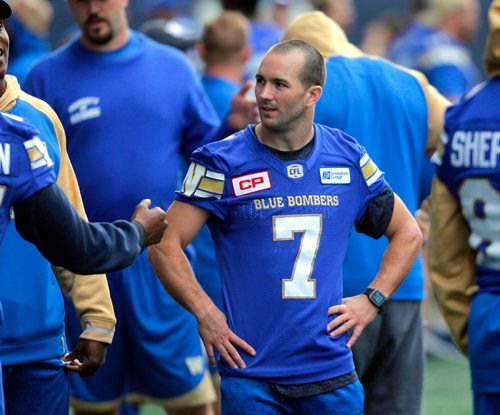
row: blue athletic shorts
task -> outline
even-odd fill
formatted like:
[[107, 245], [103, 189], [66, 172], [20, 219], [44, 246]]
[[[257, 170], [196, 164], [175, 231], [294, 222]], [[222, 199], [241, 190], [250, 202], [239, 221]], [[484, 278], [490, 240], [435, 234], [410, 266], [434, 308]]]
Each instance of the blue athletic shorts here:
[[[6, 412], [10, 415], [37, 414], [66, 415], [69, 413], [69, 372], [65, 369], [65, 365], [62, 361], [60, 357], [41, 361], [2, 367]], [[0, 414], [4, 413], [0, 409]]]
[[[89, 403], [107, 403], [117, 401], [115, 407], [123, 397], [130, 396], [167, 400], [181, 396], [195, 389], [206, 375], [208, 364], [198, 332], [195, 318], [174, 301], [166, 292], [155, 275], [147, 259], [146, 253], [143, 253], [132, 266], [122, 271], [107, 275], [117, 321], [113, 343], [108, 349], [106, 364], [91, 377], [85, 378], [72, 374], [70, 391], [72, 398]], [[71, 349], [81, 333], [81, 326], [71, 306], [68, 302], [67, 309], [66, 327], [68, 343]]]
[[271, 387], [269, 383], [251, 379], [223, 376], [221, 381], [222, 407], [222, 415], [301, 415], [308, 414], [331, 415], [363, 415], [364, 392], [359, 379], [348, 385], [327, 393], [321, 394], [306, 398], [285, 398], [277, 394]]

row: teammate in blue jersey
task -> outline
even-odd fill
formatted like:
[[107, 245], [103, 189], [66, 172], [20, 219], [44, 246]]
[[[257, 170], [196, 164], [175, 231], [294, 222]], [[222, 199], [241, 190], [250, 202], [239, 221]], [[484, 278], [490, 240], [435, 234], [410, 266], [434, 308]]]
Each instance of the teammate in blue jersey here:
[[[363, 148], [351, 137], [339, 131], [313, 123], [315, 105], [320, 98], [325, 78], [325, 66], [322, 56], [306, 42], [294, 40], [276, 45], [266, 54], [256, 75], [255, 93], [262, 122], [218, 142], [207, 145], [194, 152], [182, 189], [168, 211], [169, 227], [161, 243], [148, 253], [158, 276], [168, 291], [197, 318], [199, 331], [213, 365], [215, 348], [220, 352], [219, 369], [222, 376], [222, 414], [286, 413], [363, 414], [363, 392], [355, 371], [350, 348], [406, 276], [420, 249], [422, 237], [417, 224], [399, 198], [393, 194], [382, 173]], [[349, 235], [354, 223], [360, 231], [377, 238], [385, 235], [390, 241], [379, 272], [370, 284], [371, 294], [342, 298], [342, 265]], [[206, 222], [210, 226], [222, 279], [224, 312], [218, 309], [198, 284], [182, 250], [196, 235]]]
[[[117, 221], [113, 224], [88, 224], [79, 216], [55, 182], [53, 163], [38, 136], [38, 131], [19, 117], [0, 113], [0, 243], [10, 220], [10, 209], [14, 206], [16, 214], [16, 226], [23, 237], [36, 244], [39, 250], [51, 261], [75, 272], [90, 273], [111, 271], [128, 266], [139, 254], [143, 247], [159, 241], [166, 226], [164, 219], [164, 212], [157, 208], [149, 212], [147, 200], [138, 205], [132, 219], [136, 222]], [[0, 414], [4, 414], [4, 406], [2, 377], [0, 374]], [[0, 302], [0, 326], [4, 318]], [[9, 412], [15, 413], [18, 408], [10, 407]], [[81, 366], [75, 360], [70, 367]]]
[[474, 399], [474, 414], [479, 415], [492, 415], [500, 413], [500, 358], [497, 347], [500, 336], [498, 317], [500, 306], [500, 143], [500, 0], [494, 0], [489, 11], [490, 32], [486, 47], [485, 62], [490, 79], [474, 88], [446, 112], [445, 127], [441, 147], [434, 159], [437, 164], [437, 176], [433, 185], [431, 200], [431, 232], [429, 244], [430, 275], [444, 316], [456, 341], [464, 352], [469, 355]]
[[[394, 191], [400, 196], [413, 215], [424, 198], [429, 195], [433, 169], [425, 153], [426, 146], [434, 147], [442, 128], [444, 112], [449, 103], [425, 79], [423, 75], [403, 69], [384, 60], [365, 56], [347, 40], [345, 34], [335, 22], [320, 12], [303, 13], [291, 22], [285, 33], [285, 39], [302, 39], [316, 47], [325, 58], [328, 75], [321, 99], [316, 106], [315, 121], [331, 127], [336, 127], [355, 137], [377, 162]], [[424, 359], [422, 328], [421, 303], [424, 298], [424, 269], [420, 256], [402, 286], [396, 291], [387, 305], [384, 315], [368, 327], [353, 349], [355, 365], [365, 390], [365, 411], [367, 415], [383, 413], [413, 415], [419, 415], [422, 410]], [[376, 273], [387, 246], [387, 241], [368, 238], [354, 232], [350, 239], [343, 267], [344, 277], [344, 295], [351, 296], [363, 291]]]
[[[16, 226], [12, 225], [7, 228], [3, 243], [0, 247], [0, 299], [8, 316], [0, 331], [0, 354], [3, 365], [5, 401], [8, 410], [23, 413], [33, 413], [68, 414], [69, 378], [67, 368], [77, 371], [80, 376], [87, 376], [95, 372], [105, 361], [106, 347], [112, 340], [116, 321], [106, 278], [102, 275], [84, 276], [67, 272], [59, 267], [54, 268], [33, 245], [24, 240], [17, 231]], [[7, 3], [1, 2], [9, 13], [2, 14], [2, 23], [0, 27], [0, 110], [27, 119], [40, 132], [39, 137], [45, 146], [52, 161], [58, 184], [81, 216], [86, 218], [76, 178], [66, 150], [66, 137], [62, 126], [56, 114], [46, 103], [22, 91], [16, 78], [7, 74], [10, 48], [10, 40], [4, 24], [10, 13]], [[64, 331], [64, 302], [60, 287], [71, 300], [81, 322], [80, 338], [72, 350], [78, 355], [82, 365], [75, 367], [66, 365], [61, 359], [68, 353]], [[57, 282], [53, 270], [58, 273]]]
[[[81, 34], [70, 43], [35, 66], [26, 79], [26, 90], [50, 103], [60, 117], [68, 137], [68, 150], [78, 178], [86, 210], [91, 220], [112, 220], [129, 217], [135, 198], [147, 194], [157, 206], [166, 207], [171, 203], [178, 181], [181, 162], [188, 158], [190, 152], [202, 144], [225, 136], [229, 124], [233, 130], [248, 122], [248, 115], [255, 113], [255, 105], [248, 105], [244, 88], [235, 98], [233, 109], [222, 126], [212, 108], [190, 63], [181, 52], [153, 41], [129, 29], [126, 13], [127, 2], [119, 0], [85, 1], [69, 0], [68, 4], [81, 28]], [[142, 255], [131, 267], [121, 272], [108, 275], [113, 304], [119, 321], [106, 366], [90, 379], [72, 378], [72, 404], [77, 414], [81, 411], [98, 410], [104, 413], [113, 413], [124, 398], [133, 403], [141, 403], [152, 398], [171, 413], [206, 413], [214, 396], [194, 318], [165, 293], [148, 263], [146, 256]], [[70, 318], [65, 327], [71, 344], [80, 323]], [[65, 79], [65, 88], [60, 87], [60, 79]]]
[[479, 26], [479, 2], [475, 0], [429, 0], [423, 10], [419, 12], [414, 20], [391, 45], [388, 52], [389, 59], [404, 66], [416, 69], [424, 73], [430, 82], [434, 86], [451, 101], [456, 101], [480, 80], [480, 75], [466, 43], [472, 39]]

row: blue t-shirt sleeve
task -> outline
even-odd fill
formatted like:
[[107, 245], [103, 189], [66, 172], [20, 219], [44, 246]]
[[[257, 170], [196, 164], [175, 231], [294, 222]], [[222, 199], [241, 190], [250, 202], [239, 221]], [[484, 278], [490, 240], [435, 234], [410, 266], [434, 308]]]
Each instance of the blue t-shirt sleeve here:
[[427, 72], [427, 76], [430, 83], [436, 87], [441, 94], [455, 101], [468, 91], [468, 82], [463, 70], [453, 65], [443, 65], [431, 69]]
[[217, 161], [215, 156], [210, 153], [206, 147], [202, 147], [191, 155], [190, 165], [183, 182], [182, 189], [177, 192], [177, 200], [191, 204], [207, 210], [221, 219], [225, 218], [227, 214], [224, 200], [227, 193], [226, 186], [227, 175], [224, 170]]

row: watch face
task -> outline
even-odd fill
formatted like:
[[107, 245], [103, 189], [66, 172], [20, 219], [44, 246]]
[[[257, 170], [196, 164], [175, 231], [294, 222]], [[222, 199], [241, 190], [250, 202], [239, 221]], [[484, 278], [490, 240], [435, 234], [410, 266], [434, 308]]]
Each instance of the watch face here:
[[376, 290], [370, 294], [370, 296], [371, 298], [377, 306], [381, 306], [385, 302], [385, 298], [383, 294]]

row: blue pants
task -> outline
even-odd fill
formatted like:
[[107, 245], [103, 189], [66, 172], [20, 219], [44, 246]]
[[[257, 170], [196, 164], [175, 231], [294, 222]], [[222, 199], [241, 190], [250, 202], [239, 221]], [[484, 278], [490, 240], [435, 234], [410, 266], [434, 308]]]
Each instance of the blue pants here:
[[358, 380], [348, 385], [328, 393], [316, 395], [311, 397], [294, 399], [285, 398], [274, 392], [268, 383], [256, 380], [242, 378], [223, 376], [221, 382], [222, 404], [222, 415], [306, 415], [310, 414], [333, 415], [363, 415], [363, 409], [364, 393], [361, 384]]
[[2, 368], [5, 397], [5, 404], [6, 412], [10, 415], [39, 414], [62, 415], [67, 415], [69, 412], [69, 374], [60, 358], [55, 358], [43, 361], [7, 366]]

